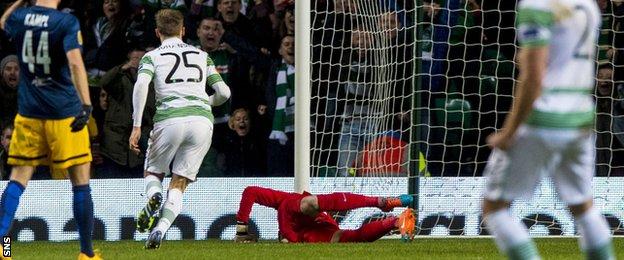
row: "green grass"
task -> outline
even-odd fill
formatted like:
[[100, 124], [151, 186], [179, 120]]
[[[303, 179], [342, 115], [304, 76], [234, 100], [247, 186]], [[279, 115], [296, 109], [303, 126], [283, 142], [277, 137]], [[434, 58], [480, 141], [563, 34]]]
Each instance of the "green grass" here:
[[[194, 241], [164, 241], [160, 250], [150, 251], [143, 250], [143, 243], [136, 241], [125, 241], [115, 242], [95, 241], [95, 247], [100, 249], [106, 259], [172, 259], [176, 260], [191, 259], [259, 259], [267, 260], [274, 259], [378, 259], [501, 259], [491, 239], [479, 238], [473, 239], [451, 238], [440, 239], [432, 238], [418, 238], [410, 243], [403, 243], [398, 240], [383, 240], [372, 243], [342, 244], [281, 244], [274, 242], [263, 242], [255, 244], [236, 244], [231, 241], [208, 240]], [[13, 242], [12, 247], [13, 259], [76, 259], [78, 250], [78, 242]], [[580, 253], [575, 238], [555, 238], [551, 239], [535, 239], [543, 259], [584, 259]], [[614, 245], [619, 259], [624, 259], [624, 238], [615, 238]]]

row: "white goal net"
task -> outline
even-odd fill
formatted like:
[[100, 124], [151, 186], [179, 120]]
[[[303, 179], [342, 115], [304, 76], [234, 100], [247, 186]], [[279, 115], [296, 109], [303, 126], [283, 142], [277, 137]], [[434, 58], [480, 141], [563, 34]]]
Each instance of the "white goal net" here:
[[[501, 126], [512, 102], [517, 69], [514, 61], [517, 48], [515, 34], [516, 1], [446, 0], [431, 1], [375, 0], [312, 0], [311, 29], [311, 176], [324, 178], [312, 178], [312, 187], [325, 186], [319, 190], [347, 191], [381, 195], [394, 195], [408, 192], [418, 196], [420, 235], [482, 235], [488, 233], [481, 225], [480, 203], [484, 182], [482, 175], [490, 150], [485, 143], [485, 138]], [[624, 160], [624, 103], [624, 87], [618, 85], [618, 71], [622, 74], [624, 51], [624, 24], [618, 1], [598, 1], [609, 3], [603, 10], [604, 18], [597, 61], [599, 82], [596, 93], [597, 103], [597, 177], [594, 182], [596, 202], [608, 219], [615, 234], [624, 234]], [[547, 180], [536, 191], [534, 200], [516, 202], [512, 208], [530, 228], [533, 235], [572, 235], [576, 232], [570, 215], [556, 196], [553, 186]], [[349, 218], [350, 213], [341, 213], [343, 217]]]

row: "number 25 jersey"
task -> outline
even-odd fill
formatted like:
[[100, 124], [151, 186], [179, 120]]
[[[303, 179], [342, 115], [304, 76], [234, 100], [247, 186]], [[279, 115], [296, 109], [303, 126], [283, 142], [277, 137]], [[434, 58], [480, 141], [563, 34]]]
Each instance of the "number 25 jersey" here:
[[154, 83], [157, 110], [153, 120], [155, 124], [162, 123], [167, 119], [167, 123], [175, 122], [170, 119], [180, 119], [186, 117], [196, 116], [208, 118], [211, 122], [215, 122], [213, 116], [206, 91], [206, 87], [218, 82], [223, 81], [207, 53], [183, 42], [177, 37], [165, 39], [160, 47], [145, 54], [140, 63], [139, 74], [143, 73], [149, 75]]
[[81, 48], [82, 42], [79, 22], [73, 15], [60, 12], [54, 9], [38, 6], [16, 9], [5, 22], [5, 30], [16, 46], [17, 54], [20, 65], [20, 80], [18, 90], [18, 113], [24, 117], [47, 119], [60, 119], [75, 116], [80, 112], [81, 103], [72, 81], [66, 56], [67, 51]]

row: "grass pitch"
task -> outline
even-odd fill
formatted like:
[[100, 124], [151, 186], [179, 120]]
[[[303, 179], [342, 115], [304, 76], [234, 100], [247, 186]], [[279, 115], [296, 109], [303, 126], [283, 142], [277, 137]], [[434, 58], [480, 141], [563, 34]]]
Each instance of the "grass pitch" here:
[[[231, 241], [210, 240], [192, 241], [164, 241], [160, 249], [153, 251], [143, 250], [143, 243], [139, 241], [123, 241], [115, 242], [95, 241], [94, 246], [100, 249], [105, 259], [172, 259], [176, 260], [189, 259], [261, 259], [265, 260], [276, 259], [501, 259], [492, 240], [485, 238], [418, 238], [410, 243], [403, 243], [398, 240], [382, 240], [372, 243], [328, 244], [281, 244], [271, 241], [262, 242], [254, 244], [236, 244]], [[18, 242], [14, 241], [12, 245], [12, 254], [14, 259], [76, 259], [79, 246], [78, 242]], [[575, 238], [561, 238], [545, 239], [535, 239], [543, 259], [583, 259]], [[614, 238], [614, 246], [618, 259], [624, 259], [624, 238]]]

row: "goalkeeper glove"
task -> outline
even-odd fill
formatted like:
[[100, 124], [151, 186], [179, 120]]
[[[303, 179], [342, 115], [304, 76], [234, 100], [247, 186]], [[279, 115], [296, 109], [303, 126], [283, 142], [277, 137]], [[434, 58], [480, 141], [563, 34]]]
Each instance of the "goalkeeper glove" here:
[[82, 109], [78, 115], [75, 118], [71, 125], [72, 132], [77, 132], [83, 129], [86, 125], [87, 124], [93, 108], [91, 105], [84, 105], [83, 104]]
[[248, 233], [248, 226], [246, 223], [238, 222], [237, 221], [235, 240], [233, 240], [237, 243], [251, 243], [256, 242], [258, 241], [257, 237], [253, 234]]

